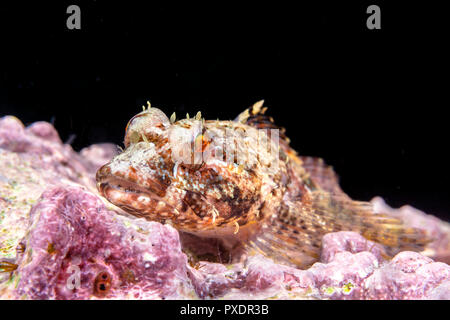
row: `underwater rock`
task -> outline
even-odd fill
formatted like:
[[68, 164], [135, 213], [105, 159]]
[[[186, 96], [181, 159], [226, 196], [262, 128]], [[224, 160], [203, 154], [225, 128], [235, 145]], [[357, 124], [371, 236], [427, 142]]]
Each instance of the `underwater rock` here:
[[30, 229], [23, 241], [26, 250], [19, 256], [17, 273], [20, 277], [17, 282], [14, 294], [18, 297], [33, 299], [88, 299], [93, 297], [123, 299], [127, 298], [138, 299], [151, 299], [178, 298], [184, 294], [177, 290], [183, 290], [185, 283], [189, 287], [186, 270], [187, 258], [181, 251], [178, 233], [175, 229], [158, 223], [137, 219], [131, 223], [126, 219], [108, 210], [98, 197], [81, 188], [71, 187], [56, 187], [45, 192], [30, 213]]
[[349, 232], [341, 231], [343, 232], [338, 232], [326, 234], [322, 239], [321, 262], [327, 263], [333, 260], [336, 255], [341, 252], [347, 252], [356, 253], [360, 252], [367, 251], [373, 254], [377, 259], [380, 263], [383, 259], [384, 252], [383, 247], [379, 244], [375, 243], [364, 238], [353, 232]]
[[26, 128], [26, 131], [32, 134], [45, 140], [51, 141], [57, 143], [62, 144], [62, 142], [57, 131], [56, 130], [50, 123], [44, 121], [40, 121], [34, 123]]
[[242, 262], [230, 264], [223, 258], [222, 263], [205, 261], [204, 257], [217, 252], [217, 244], [213, 242], [198, 242], [198, 238], [180, 233], [170, 226], [131, 217], [99, 196], [95, 187], [93, 177], [97, 168], [115, 154], [117, 148], [111, 144], [94, 145], [77, 153], [69, 145], [63, 144], [52, 124], [40, 122], [25, 127], [16, 117], [0, 118], [0, 269], [0, 298], [5, 299], [272, 299], [450, 299], [450, 266], [442, 262], [436, 262], [424, 254], [435, 255], [442, 261], [449, 257], [449, 224], [408, 206], [397, 209], [389, 208], [380, 197], [372, 201], [376, 209], [403, 218], [407, 225], [426, 229], [435, 239], [425, 254], [405, 251], [386, 261], [382, 246], [367, 240], [355, 232], [336, 232], [323, 236], [320, 260], [305, 271], [280, 264], [257, 253], [249, 254]]
[[[21, 121], [15, 117], [11, 116], [6, 116], [0, 119], [0, 150], [4, 155], [1, 168], [2, 172], [9, 170], [5, 165], [14, 167], [16, 161], [23, 163], [30, 163], [28, 167], [33, 170], [38, 171], [32, 176], [39, 176], [44, 175], [47, 184], [60, 184], [60, 180], [66, 180], [79, 184], [84, 185], [95, 191], [95, 180], [94, 178], [96, 167], [89, 158], [86, 158], [73, 150], [70, 145], [62, 143], [55, 129], [50, 123], [44, 122], [37, 122], [25, 128]], [[20, 180], [20, 176], [18, 176], [16, 180]]]
[[89, 172], [94, 176], [97, 170], [103, 165], [113, 158], [118, 152], [118, 148], [116, 145], [109, 143], [102, 143], [100, 144], [95, 144], [88, 147], [82, 149], [80, 152], [81, 157], [85, 160], [85, 165]]

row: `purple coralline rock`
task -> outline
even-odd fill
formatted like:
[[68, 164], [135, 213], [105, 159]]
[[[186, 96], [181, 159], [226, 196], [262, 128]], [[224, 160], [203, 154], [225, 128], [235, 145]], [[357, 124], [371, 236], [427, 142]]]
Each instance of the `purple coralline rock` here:
[[25, 129], [28, 132], [40, 138], [45, 140], [50, 141], [61, 144], [62, 142], [59, 136], [59, 135], [55, 129], [50, 123], [44, 121], [40, 121], [34, 123]]
[[95, 182], [92, 176], [95, 172], [89, 165], [91, 162], [80, 155], [72, 149], [70, 145], [66, 144], [62, 144], [58, 134], [51, 124], [46, 122], [38, 122], [26, 128], [18, 119], [12, 116], [7, 116], [0, 119], [0, 150], [5, 153], [4, 158], [12, 156], [6, 153], [12, 153], [23, 162], [31, 162], [30, 167], [39, 171], [49, 171], [54, 173], [54, 179], [50, 179], [49, 183], [54, 183], [59, 184], [58, 180], [67, 179], [73, 182], [88, 186], [94, 189]]
[[[15, 117], [8, 116], [0, 119], [0, 258], [4, 272], [0, 272], [0, 298], [5, 299], [450, 299], [450, 266], [442, 261], [448, 262], [450, 228], [447, 223], [408, 206], [397, 209], [389, 208], [380, 197], [372, 201], [376, 210], [402, 218], [407, 225], [425, 229], [435, 239], [424, 253], [401, 252], [391, 259], [387, 258], [382, 246], [367, 240], [355, 232], [330, 233], [323, 237], [320, 260], [305, 271], [281, 264], [254, 252], [240, 262], [229, 264], [225, 258], [221, 263], [205, 261], [204, 257], [218, 252], [218, 242], [202, 241], [195, 237], [180, 233], [170, 226], [131, 217], [98, 195], [93, 177], [97, 168], [110, 159], [117, 151], [116, 146], [109, 144], [93, 145], [77, 153], [68, 145], [62, 143], [56, 131], [50, 123], [39, 122], [26, 127]], [[438, 257], [438, 262], [426, 256]], [[15, 271], [4, 266], [16, 266]]]
[[333, 260], [338, 253], [345, 252], [355, 253], [362, 252], [366, 251], [371, 253], [376, 257], [379, 262], [381, 262], [384, 251], [382, 246], [378, 244], [368, 240], [362, 237], [355, 237], [355, 232], [336, 232], [327, 234], [323, 237], [322, 242], [321, 261], [327, 263]]
[[85, 160], [85, 165], [89, 172], [96, 173], [97, 169], [112, 159], [118, 152], [118, 146], [108, 143], [103, 143], [101, 144], [96, 144], [82, 149], [80, 152], [81, 157]]
[[21, 275], [15, 294], [19, 297], [34, 299], [85, 299], [93, 297], [105, 298], [162, 299], [179, 298], [187, 281], [187, 258], [181, 251], [178, 233], [175, 229], [158, 223], [139, 220], [131, 224], [107, 209], [98, 197], [80, 188], [71, 187], [67, 188], [56, 187], [43, 193], [40, 203], [34, 206], [30, 214], [30, 230], [23, 241], [27, 248], [18, 261], [19, 267], [16, 271]]
[[44, 155], [52, 154], [54, 150], [62, 145], [58, 135], [56, 131], [51, 124], [44, 122], [38, 122], [26, 128], [18, 119], [12, 116], [6, 116], [0, 120], [0, 147], [7, 150], [18, 153], [32, 153]]

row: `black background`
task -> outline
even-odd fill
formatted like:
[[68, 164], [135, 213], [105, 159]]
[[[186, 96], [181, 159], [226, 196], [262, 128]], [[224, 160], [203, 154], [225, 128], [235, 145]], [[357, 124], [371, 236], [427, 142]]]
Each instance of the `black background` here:
[[[228, 2], [144, 3], [75, 0], [59, 2], [0, 4], [0, 115], [14, 114], [26, 124], [40, 120], [53, 121], [63, 140], [75, 135], [72, 145], [77, 150], [94, 143], [107, 142], [121, 144], [126, 123], [149, 100], [169, 115], [175, 110], [179, 116], [188, 112], [192, 115], [200, 110], [207, 119], [232, 119], [245, 108], [260, 99], [265, 99], [269, 114], [286, 129], [292, 145], [300, 154], [323, 157], [340, 175], [343, 189], [355, 199], [368, 200], [379, 194], [392, 206], [407, 204], [448, 219], [450, 215], [448, 147], [448, 118], [445, 112], [448, 107], [448, 35], [444, 8], [428, 2], [421, 4], [408, 1], [385, 2], [315, 1], [311, 3], [237, 3]], [[382, 30], [368, 30], [366, 7], [377, 3], [381, 8]], [[81, 30], [68, 30], [66, 9], [72, 3], [81, 7]]]

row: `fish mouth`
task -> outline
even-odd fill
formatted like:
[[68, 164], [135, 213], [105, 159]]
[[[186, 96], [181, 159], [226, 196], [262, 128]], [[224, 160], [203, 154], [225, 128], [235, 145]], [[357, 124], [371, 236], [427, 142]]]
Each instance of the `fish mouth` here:
[[147, 219], [157, 221], [162, 221], [168, 218], [176, 212], [176, 209], [165, 201], [159, 194], [158, 182], [151, 183], [149, 184], [156, 186], [151, 188], [141, 186], [122, 177], [109, 174], [104, 175], [103, 166], [97, 173], [97, 188], [101, 194], [110, 202], [131, 214], [138, 217], [144, 217]]
[[119, 191], [127, 194], [140, 196], [141, 195], [154, 196], [143, 188], [136, 184], [128, 181], [122, 178], [114, 177], [106, 178], [101, 181], [97, 182], [97, 187], [101, 194], [103, 194], [107, 199], [108, 191], [113, 190]]
[[174, 228], [190, 231], [186, 223], [187, 217], [198, 218], [190, 204], [183, 199], [175, 198], [173, 193], [182, 190], [175, 186], [162, 183], [158, 177], [153, 178], [147, 177], [143, 185], [136, 182], [119, 172], [112, 172], [110, 165], [106, 164], [97, 171], [96, 178], [98, 192], [110, 202], [133, 216], [163, 223], [170, 222]]

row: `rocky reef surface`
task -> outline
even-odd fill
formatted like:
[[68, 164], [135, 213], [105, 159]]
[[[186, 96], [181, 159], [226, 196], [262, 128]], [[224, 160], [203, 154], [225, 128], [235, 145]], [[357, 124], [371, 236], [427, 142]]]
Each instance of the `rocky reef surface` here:
[[425, 229], [435, 240], [424, 253], [404, 252], [398, 254], [391, 260], [384, 260], [381, 247], [353, 232], [330, 233], [323, 238], [320, 260], [306, 271], [278, 264], [258, 254], [248, 256], [243, 262], [231, 264], [203, 261], [186, 249], [188, 241], [191, 246], [196, 240], [178, 232], [170, 226], [131, 217], [107, 202], [98, 195], [93, 177], [97, 168], [111, 158], [116, 153], [116, 146], [108, 144], [94, 145], [77, 153], [70, 146], [61, 142], [58, 134], [50, 123], [38, 122], [26, 127], [15, 116], [0, 117], [0, 298], [5, 299], [450, 299], [450, 266], [444, 262], [449, 262], [450, 242], [450, 224], [408, 206], [392, 210], [380, 197], [372, 200], [376, 210], [390, 213], [403, 219], [407, 225]]

